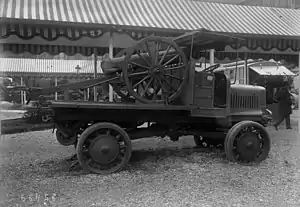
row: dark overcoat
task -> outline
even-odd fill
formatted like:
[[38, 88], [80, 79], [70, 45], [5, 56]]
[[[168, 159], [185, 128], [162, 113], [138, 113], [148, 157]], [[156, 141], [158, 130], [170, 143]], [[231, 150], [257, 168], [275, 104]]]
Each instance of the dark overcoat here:
[[277, 100], [278, 104], [278, 115], [281, 117], [285, 117], [291, 114], [292, 114], [292, 99], [291, 95], [288, 90], [287, 88], [282, 88], [284, 89], [281, 89], [276, 93], [275, 98]]

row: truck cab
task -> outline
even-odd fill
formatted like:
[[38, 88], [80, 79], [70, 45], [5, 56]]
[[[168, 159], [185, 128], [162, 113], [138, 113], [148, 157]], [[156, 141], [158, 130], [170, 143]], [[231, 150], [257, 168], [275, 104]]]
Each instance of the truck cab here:
[[266, 89], [260, 86], [244, 85], [231, 84], [227, 76], [219, 72], [209, 72], [190, 70], [191, 72], [190, 77], [195, 77], [187, 83], [189, 90], [193, 93], [186, 93], [182, 95], [185, 97], [185, 102], [196, 107], [192, 111], [192, 116], [199, 117], [207, 117], [227, 120], [229, 125], [245, 120], [253, 120], [265, 125], [267, 121], [265, 116], [266, 114]]

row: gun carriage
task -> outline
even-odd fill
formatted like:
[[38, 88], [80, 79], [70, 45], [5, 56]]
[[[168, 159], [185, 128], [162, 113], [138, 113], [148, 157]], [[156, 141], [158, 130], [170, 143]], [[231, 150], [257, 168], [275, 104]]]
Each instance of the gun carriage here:
[[[231, 85], [225, 74], [212, 72], [219, 66], [215, 65], [199, 72], [195, 70], [195, 59], [200, 59], [197, 52], [209, 49], [223, 50], [226, 45], [241, 40], [203, 29], [191, 32], [178, 37], [163, 37], [151, 36], [138, 41], [134, 46], [124, 49], [112, 59], [103, 60], [101, 64], [104, 73], [104, 77], [72, 84], [63, 85], [49, 89], [27, 90], [29, 97], [60, 91], [67, 91], [71, 89], [92, 87], [107, 83], [111, 84], [118, 95], [122, 97], [122, 103], [114, 103], [79, 101], [69, 101], [67, 94], [64, 101], [53, 101], [46, 103], [40, 99], [42, 106], [47, 105], [47, 110], [51, 109], [52, 113], [52, 120], [55, 124], [56, 132], [56, 137], [59, 143], [65, 146], [76, 145], [78, 161], [84, 169], [96, 173], [103, 174], [112, 173], [123, 169], [130, 159], [132, 150], [131, 140], [142, 138], [157, 136], [163, 137], [168, 136], [173, 141], [177, 141], [181, 136], [192, 135], [197, 146], [207, 143], [212, 144], [223, 143], [227, 158], [232, 161], [243, 162], [260, 162], [267, 158], [271, 144], [270, 138], [265, 128], [267, 123], [264, 111], [266, 107], [266, 92], [264, 88], [259, 86]], [[43, 106], [39, 111], [46, 110]]]

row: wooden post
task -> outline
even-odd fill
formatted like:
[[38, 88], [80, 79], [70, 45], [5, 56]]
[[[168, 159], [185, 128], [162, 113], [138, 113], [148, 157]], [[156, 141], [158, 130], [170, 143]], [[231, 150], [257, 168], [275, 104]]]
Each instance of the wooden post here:
[[214, 64], [214, 54], [215, 50], [214, 49], [210, 49], [210, 66]]
[[[94, 77], [96, 80], [97, 76], [97, 55], [95, 51], [94, 53]], [[97, 87], [94, 87], [94, 100], [96, 103], [97, 99]]]
[[[110, 32], [109, 45], [109, 58], [112, 59], [113, 57], [113, 34], [114, 33]], [[110, 84], [109, 87], [109, 102], [113, 102], [113, 88]]]
[[248, 83], [248, 73], [247, 58], [247, 53], [245, 53], [244, 64], [244, 73], [243, 71], [244, 79], [243, 77], [244, 81], [244, 85], [247, 85]]
[[[59, 85], [58, 84], [58, 80], [56, 76], [55, 78], [55, 86]], [[58, 94], [59, 93], [55, 92], [55, 99], [57, 102], [58, 98]]]
[[[22, 90], [21, 92], [21, 103], [23, 106], [24, 102], [24, 98], [23, 94], [24, 94]], [[23, 77], [21, 77], [21, 82], [20, 80], [21, 84], [20, 82], [21, 86], [23, 86]]]

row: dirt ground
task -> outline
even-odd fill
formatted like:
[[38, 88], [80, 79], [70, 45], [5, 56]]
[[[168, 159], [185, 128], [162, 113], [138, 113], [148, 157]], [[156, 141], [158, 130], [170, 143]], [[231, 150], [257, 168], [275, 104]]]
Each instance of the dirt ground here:
[[[133, 143], [134, 152], [128, 168], [122, 172], [106, 176], [102, 176], [91, 174], [86, 174], [79, 169], [70, 169], [70, 162], [65, 160], [76, 151], [71, 147], [64, 147], [59, 145], [50, 131], [35, 132], [12, 135], [1, 135], [0, 144], [0, 206], [6, 207], [13, 206], [42, 206], [77, 207], [101, 206], [105, 207], [116, 206], [198, 206], [269, 206], [300, 206], [300, 143], [297, 131], [297, 123], [293, 120], [293, 130], [287, 131], [283, 125], [277, 133], [273, 128], [268, 129], [272, 139], [272, 148], [269, 158], [258, 166], [244, 166], [227, 162], [222, 151], [215, 150], [207, 151], [191, 149], [194, 144], [191, 137], [184, 137], [178, 142], [173, 143], [167, 139], [161, 139], [157, 138], [138, 140]], [[0, 117], [11, 118], [18, 115], [10, 113], [4, 114]]]

